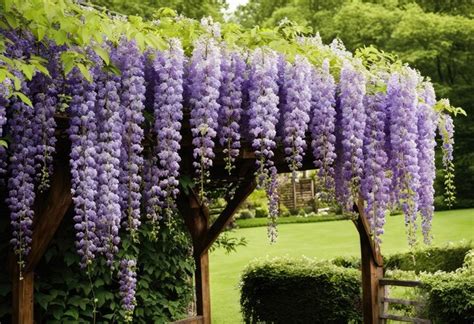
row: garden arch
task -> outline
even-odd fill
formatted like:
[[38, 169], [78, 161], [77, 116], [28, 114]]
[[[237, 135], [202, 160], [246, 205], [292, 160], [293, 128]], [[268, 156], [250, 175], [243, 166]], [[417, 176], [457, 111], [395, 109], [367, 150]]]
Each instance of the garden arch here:
[[[92, 260], [93, 246], [108, 258], [118, 247], [116, 240], [122, 221], [121, 203], [128, 203], [126, 228], [131, 232], [139, 224], [141, 194], [152, 194], [163, 200], [151, 206], [150, 214], [157, 219], [157, 207], [171, 208], [168, 199], [177, 193], [176, 204], [191, 236], [196, 264], [195, 281], [198, 317], [194, 322], [211, 323], [208, 256], [208, 249], [223, 230], [239, 206], [258, 184], [265, 187], [270, 198], [270, 216], [276, 217], [274, 180], [278, 172], [315, 169], [315, 162], [330, 186], [341, 190], [345, 209], [358, 215], [355, 221], [361, 244], [364, 322], [377, 324], [379, 317], [379, 280], [384, 272], [380, 250], [373, 236], [378, 237], [388, 200], [387, 173], [400, 182], [394, 184], [396, 201], [401, 198], [408, 223], [413, 226], [418, 212], [422, 214], [425, 234], [429, 231], [433, 195], [435, 130], [439, 120], [445, 154], [444, 165], [452, 172], [452, 120], [444, 111], [457, 113], [445, 100], [436, 104], [433, 86], [414, 70], [370, 47], [353, 57], [338, 41], [324, 46], [319, 38], [304, 37], [301, 28], [285, 21], [278, 29], [243, 31], [231, 24], [222, 29], [205, 18], [201, 24], [174, 16], [165, 10], [159, 22], [144, 22], [135, 16], [116, 19], [66, 0], [51, 13], [47, 4], [35, 1], [12, 5], [9, 1], [0, 13], [8, 44], [1, 59], [0, 108], [2, 127], [7, 114], [11, 136], [8, 193], [12, 222], [14, 251], [9, 258], [13, 287], [13, 323], [33, 323], [33, 298], [34, 270], [75, 197], [84, 215], [76, 222], [83, 264]], [[200, 199], [208, 179], [210, 188], [226, 186], [229, 195], [228, 204], [214, 223], [210, 223], [208, 207]], [[149, 169], [161, 167], [162, 173], [143, 181], [152, 186], [142, 190], [138, 175], [144, 163], [140, 158], [144, 148], [152, 151]], [[48, 190], [35, 196], [37, 179], [35, 159], [39, 159], [44, 170], [51, 164], [54, 168]], [[199, 194], [187, 185], [178, 186], [178, 177], [194, 178], [197, 172]], [[383, 204], [371, 217], [365, 216], [368, 200]], [[225, 127], [224, 141], [217, 143], [219, 127]], [[99, 237], [97, 247], [83, 231]], [[96, 201], [103, 209], [87, 208], [87, 203]], [[330, 176], [343, 178], [338, 187]], [[125, 183], [125, 200], [118, 186]], [[60, 111], [65, 101], [69, 112]], [[449, 171], [446, 183], [453, 185]], [[151, 122], [146, 120], [145, 113], [152, 115]], [[39, 142], [34, 135], [41, 131]], [[95, 218], [87, 216], [92, 209]], [[7, 209], [2, 199], [1, 210]]]
[[[195, 262], [196, 262], [195, 283], [196, 302], [198, 319], [189, 319], [188, 323], [210, 323], [211, 310], [208, 249], [230, 221], [238, 208], [256, 187], [255, 174], [255, 152], [245, 144], [237, 160], [233, 176], [229, 176], [224, 169], [224, 161], [222, 152], [218, 152], [211, 173], [211, 185], [229, 184], [235, 191], [225, 208], [214, 222], [210, 224], [208, 207], [200, 201], [198, 194], [191, 190], [186, 193], [182, 190], [177, 200], [177, 205], [192, 238]], [[55, 171], [49, 192], [37, 199], [36, 207], [37, 215], [34, 224], [32, 250], [23, 272], [24, 279], [19, 281], [18, 266], [12, 253], [9, 260], [13, 287], [13, 323], [33, 323], [34, 279], [35, 267], [42, 257], [68, 209], [72, 207], [72, 201], [68, 163], [70, 144], [68, 139], [59, 131], [58, 153], [55, 162]], [[359, 233], [362, 260], [363, 308], [365, 323], [378, 323], [379, 314], [380, 297], [378, 281], [383, 275], [383, 263], [378, 245], [371, 237], [369, 227], [366, 220], [361, 212], [362, 200], [353, 207], [359, 216], [354, 223]], [[181, 153], [182, 159], [182, 175], [193, 176], [191, 136], [189, 127], [183, 129], [183, 143]], [[276, 152], [275, 163], [279, 172], [289, 172], [288, 166], [284, 159], [283, 151], [280, 147]], [[312, 158], [309, 154], [304, 160], [302, 170], [314, 169]], [[58, 122], [65, 126], [65, 120], [58, 116]], [[2, 203], [1, 209], [7, 211], [7, 206]]]

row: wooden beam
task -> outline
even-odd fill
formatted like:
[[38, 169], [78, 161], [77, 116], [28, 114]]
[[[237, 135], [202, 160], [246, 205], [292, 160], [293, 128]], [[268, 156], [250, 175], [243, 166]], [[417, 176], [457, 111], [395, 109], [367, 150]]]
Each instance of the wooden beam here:
[[15, 264], [12, 273], [12, 320], [13, 324], [34, 324], [34, 273], [32, 272], [22, 273], [23, 279], [19, 280], [20, 273], [18, 264]]
[[202, 317], [202, 324], [211, 324], [211, 306], [210, 291], [209, 268], [209, 262], [208, 253], [207, 251], [201, 255], [195, 257], [196, 269], [195, 274], [196, 296], [196, 301], [197, 315]]
[[67, 168], [67, 162], [57, 164], [51, 182], [51, 186], [45, 201], [40, 201], [37, 215], [35, 216], [36, 222], [34, 223], [32, 239], [31, 250], [26, 261], [24, 272], [33, 271], [45, 252], [58, 227], [61, 223], [64, 216], [72, 203], [70, 175]]
[[374, 324], [379, 323], [382, 309], [381, 304], [384, 296], [383, 291], [383, 286], [379, 284], [379, 280], [383, 277], [383, 261], [380, 253], [380, 249], [371, 237], [363, 206], [363, 200], [359, 198], [358, 202], [354, 207], [355, 211], [360, 215], [355, 223], [359, 233], [361, 252], [362, 287], [363, 299], [362, 297], [363, 318], [365, 324]]
[[253, 176], [249, 176], [236, 190], [234, 196], [231, 201], [230, 200], [225, 208], [214, 222], [210, 228], [207, 232], [200, 248], [199, 254], [206, 253], [210, 247], [215, 241], [219, 235], [226, 227], [235, 213], [248, 196], [252, 193], [256, 186], [256, 182]]

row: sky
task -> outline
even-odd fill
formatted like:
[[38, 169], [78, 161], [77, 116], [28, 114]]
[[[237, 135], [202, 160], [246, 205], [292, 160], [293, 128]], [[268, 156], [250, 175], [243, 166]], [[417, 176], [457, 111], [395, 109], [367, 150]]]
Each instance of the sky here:
[[249, 1], [247, 0], [227, 0], [227, 2], [229, 5], [229, 12], [233, 12], [237, 7], [238, 5], [245, 4]]

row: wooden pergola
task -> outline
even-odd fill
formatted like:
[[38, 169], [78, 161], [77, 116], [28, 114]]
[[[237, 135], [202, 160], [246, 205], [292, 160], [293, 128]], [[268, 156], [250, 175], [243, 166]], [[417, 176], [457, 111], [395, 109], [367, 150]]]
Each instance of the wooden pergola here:
[[[255, 175], [257, 158], [247, 142], [243, 144], [231, 175], [225, 170], [224, 155], [219, 147], [216, 148], [216, 157], [210, 174], [211, 186], [227, 187], [229, 194], [227, 205], [215, 221], [211, 223], [208, 208], [193, 190], [181, 190], [177, 201], [177, 205], [192, 239], [195, 263], [195, 288], [197, 316], [176, 323], [211, 323], [211, 307], [209, 277], [209, 263], [208, 252], [210, 247], [227, 225], [239, 207], [256, 187]], [[13, 297], [12, 322], [16, 324], [33, 324], [34, 290], [34, 271], [72, 203], [69, 163], [70, 144], [64, 130], [67, 125], [65, 118], [59, 118], [58, 139], [54, 170], [49, 191], [37, 197], [36, 201], [31, 252], [27, 260], [23, 275], [24, 279], [19, 281], [18, 268], [13, 252], [9, 258], [9, 267], [11, 271]], [[378, 323], [380, 315], [381, 292], [379, 282], [383, 275], [382, 259], [378, 245], [372, 240], [367, 222], [363, 212], [363, 203], [360, 199], [353, 209], [360, 215], [354, 222], [359, 233], [362, 262], [362, 282], [364, 323]], [[183, 137], [180, 155], [182, 159], [181, 174], [190, 177], [194, 176], [190, 126], [185, 117], [182, 132]], [[277, 148], [274, 161], [279, 172], [289, 172], [288, 166], [285, 161], [282, 148]], [[303, 162], [302, 170], [314, 169], [312, 156], [308, 151]], [[0, 209], [7, 210], [4, 204]]]

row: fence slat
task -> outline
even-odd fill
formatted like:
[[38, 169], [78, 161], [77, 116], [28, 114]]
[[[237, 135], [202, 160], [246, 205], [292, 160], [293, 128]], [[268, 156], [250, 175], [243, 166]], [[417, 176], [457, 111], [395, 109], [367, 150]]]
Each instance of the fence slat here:
[[170, 323], [171, 324], [202, 324], [203, 322], [203, 316], [196, 316], [192, 317], [180, 320]]
[[431, 324], [431, 321], [429, 320], [418, 318], [412, 318], [405, 316], [394, 315], [388, 314], [382, 314], [380, 317], [383, 319], [388, 319], [400, 321], [404, 322], [408, 322], [420, 324]]
[[385, 298], [382, 300], [386, 303], [402, 304], [404, 305], [411, 306], [409, 305], [416, 306], [420, 306], [425, 304], [419, 301], [409, 300], [408, 300], [393, 298]]
[[396, 286], [415, 287], [420, 286], [422, 283], [419, 281], [404, 280], [386, 279], [380, 279], [379, 282], [380, 285], [389, 286]]

